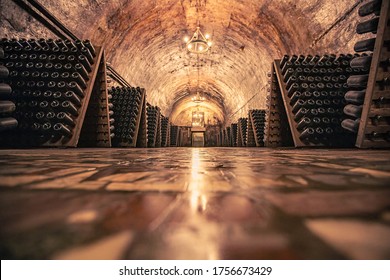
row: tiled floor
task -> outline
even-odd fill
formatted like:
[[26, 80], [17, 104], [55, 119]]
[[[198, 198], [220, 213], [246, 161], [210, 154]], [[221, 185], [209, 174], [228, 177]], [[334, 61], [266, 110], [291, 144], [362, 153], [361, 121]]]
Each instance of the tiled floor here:
[[0, 252], [2, 258], [37, 259], [390, 259], [390, 150], [294, 150], [247, 148], [170, 148], [166, 149], [102, 149], [0, 150]]

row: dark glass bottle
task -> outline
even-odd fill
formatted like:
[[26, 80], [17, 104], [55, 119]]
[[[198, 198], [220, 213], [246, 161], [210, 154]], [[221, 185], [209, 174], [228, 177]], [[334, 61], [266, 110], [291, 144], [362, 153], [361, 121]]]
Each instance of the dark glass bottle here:
[[344, 112], [345, 114], [353, 117], [360, 118], [363, 106], [361, 105], [357, 105], [349, 104], [344, 107]]

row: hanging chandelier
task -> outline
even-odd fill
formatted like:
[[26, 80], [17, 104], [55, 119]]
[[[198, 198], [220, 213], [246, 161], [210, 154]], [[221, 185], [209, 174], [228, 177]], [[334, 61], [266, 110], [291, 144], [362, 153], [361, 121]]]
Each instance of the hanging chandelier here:
[[196, 95], [191, 98], [191, 101], [195, 103], [200, 103], [204, 101], [205, 101], [205, 97], [201, 96], [199, 92], [197, 92]]
[[197, 54], [202, 54], [207, 52], [213, 43], [209, 40], [210, 38], [209, 34], [205, 34], [204, 36], [200, 29], [199, 11], [201, 6], [200, 0], [196, 0], [195, 6], [196, 8], [197, 28], [192, 37], [190, 39], [187, 35], [184, 39], [185, 43], [186, 43], [186, 47], [189, 52]]
[[213, 43], [209, 40], [210, 36], [208, 34], [204, 35], [203, 34], [200, 30], [200, 29], [199, 25], [196, 29], [196, 30], [191, 39], [188, 38], [190, 37], [185, 37], [184, 40], [186, 42], [186, 46], [188, 51], [193, 53], [200, 54], [206, 53], [209, 49]]

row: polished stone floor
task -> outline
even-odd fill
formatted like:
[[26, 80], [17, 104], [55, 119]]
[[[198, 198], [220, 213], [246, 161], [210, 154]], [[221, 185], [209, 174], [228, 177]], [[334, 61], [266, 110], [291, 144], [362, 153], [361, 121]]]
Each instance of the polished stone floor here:
[[0, 150], [0, 252], [2, 259], [379, 259], [390, 259], [390, 150], [315, 150], [240, 148], [169, 148], [165, 149], [72, 149]]

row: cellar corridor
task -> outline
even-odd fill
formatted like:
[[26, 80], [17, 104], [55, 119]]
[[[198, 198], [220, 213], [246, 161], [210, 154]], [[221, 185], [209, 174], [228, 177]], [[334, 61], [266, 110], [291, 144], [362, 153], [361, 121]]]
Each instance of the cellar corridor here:
[[390, 258], [390, 151], [330, 150], [306, 150], [251, 148], [171, 148], [167, 149], [136, 149], [4, 150], [0, 152], [0, 192], [1, 258], [36, 259], [386, 259]]

